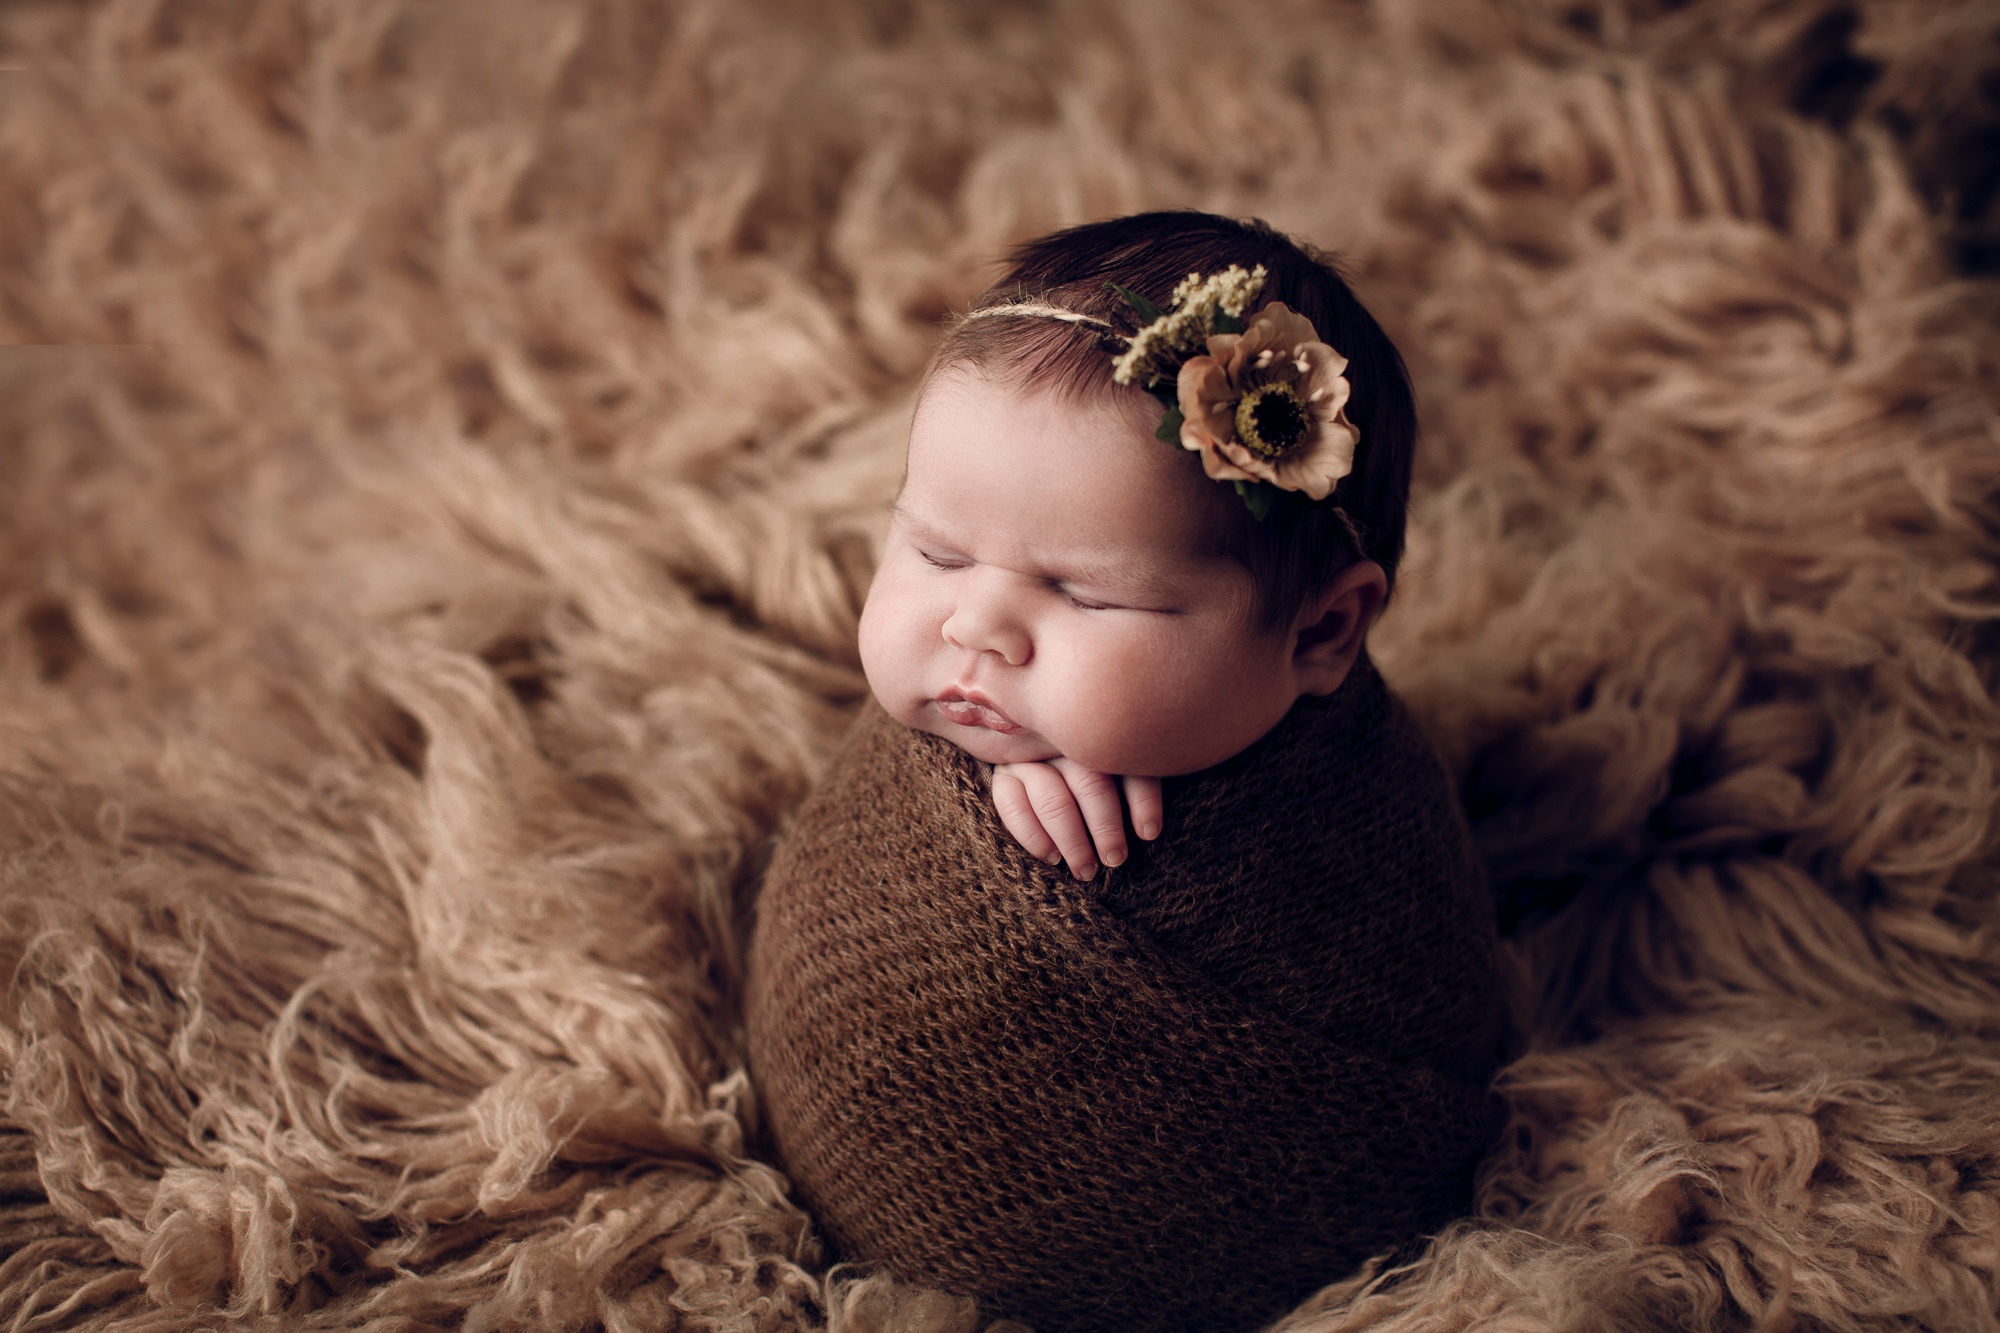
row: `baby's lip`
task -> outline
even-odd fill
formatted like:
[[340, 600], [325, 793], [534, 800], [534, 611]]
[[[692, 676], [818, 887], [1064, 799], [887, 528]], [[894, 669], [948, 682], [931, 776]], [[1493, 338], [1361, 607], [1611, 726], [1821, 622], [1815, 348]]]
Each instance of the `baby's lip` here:
[[952, 687], [939, 694], [934, 702], [947, 719], [958, 725], [984, 727], [1003, 734], [1016, 734], [1023, 729], [1005, 715], [991, 700], [976, 690]]

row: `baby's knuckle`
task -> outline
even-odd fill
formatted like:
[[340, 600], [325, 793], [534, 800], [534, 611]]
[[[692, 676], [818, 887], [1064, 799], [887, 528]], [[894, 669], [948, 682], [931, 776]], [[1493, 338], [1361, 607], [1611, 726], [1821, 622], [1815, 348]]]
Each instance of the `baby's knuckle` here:
[[1066, 792], [1052, 791], [1037, 793], [1033, 800], [1033, 805], [1036, 811], [1046, 819], [1063, 817], [1073, 811], [1074, 807]]

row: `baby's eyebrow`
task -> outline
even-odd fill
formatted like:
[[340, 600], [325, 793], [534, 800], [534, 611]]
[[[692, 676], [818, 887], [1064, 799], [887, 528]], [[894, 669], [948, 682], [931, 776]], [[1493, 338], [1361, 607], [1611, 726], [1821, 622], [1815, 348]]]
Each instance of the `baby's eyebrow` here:
[[1062, 570], [1044, 570], [1043, 575], [1059, 583], [1087, 588], [1111, 590], [1142, 604], [1163, 606], [1173, 601], [1179, 593], [1177, 582], [1158, 569], [1126, 562], [1099, 562], [1079, 558]]
[[[1181, 592], [1180, 584], [1165, 571], [1123, 559], [1098, 560], [1079, 552], [1059, 566], [1037, 566], [1029, 572], [1054, 583], [1113, 592], [1122, 600], [1163, 608], [1176, 601]], [[916, 540], [955, 550], [959, 545], [949, 534], [899, 502], [892, 506], [892, 515]]]
[[891, 519], [921, 540], [949, 546], [954, 544], [941, 529], [929, 522], [906, 506], [900, 496], [891, 507]]

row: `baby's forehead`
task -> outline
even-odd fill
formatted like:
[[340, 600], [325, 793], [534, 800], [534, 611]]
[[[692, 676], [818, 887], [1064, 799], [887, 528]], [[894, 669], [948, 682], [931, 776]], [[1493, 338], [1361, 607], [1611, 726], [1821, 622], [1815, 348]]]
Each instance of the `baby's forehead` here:
[[1218, 511], [1215, 483], [1207, 481], [1195, 457], [1155, 438], [1148, 420], [1072, 410], [1048, 399], [1031, 400], [989, 384], [970, 394], [942, 391], [935, 413], [919, 415], [912, 428], [910, 459], [895, 508], [900, 527], [918, 541], [972, 560], [1001, 564], [1060, 580], [1124, 586], [1137, 583], [1168, 591], [1174, 580], [1196, 577], [1231, 559], [1226, 534], [1227, 511]]
[[1031, 358], [1013, 357], [975, 360], [966, 358], [936, 362], [927, 369], [916, 393], [915, 406], [919, 415], [942, 394], [967, 385], [978, 385], [1003, 398], [1025, 402], [1047, 402], [1067, 412], [1082, 414], [1107, 413], [1124, 417], [1133, 428], [1152, 432], [1161, 413], [1155, 399], [1140, 389], [1112, 381], [1109, 356], [1097, 353], [1103, 360], [1102, 375], [1078, 375], [1062, 364], [1039, 364]]
[[[947, 543], [974, 526], [991, 542], [1015, 538], [1025, 545], [1049, 536], [1049, 526], [1040, 516], [1006, 508], [996, 508], [957, 492], [917, 495], [912, 492], [907, 477], [891, 508], [896, 520], [912, 535]], [[1226, 556], [1226, 550], [1204, 529], [1165, 531], [1153, 528], [1107, 527], [1094, 542], [1090, 533], [1074, 534], [1065, 545], [1082, 553], [1101, 547], [1104, 558], [1168, 566], [1191, 560], [1201, 561]]]

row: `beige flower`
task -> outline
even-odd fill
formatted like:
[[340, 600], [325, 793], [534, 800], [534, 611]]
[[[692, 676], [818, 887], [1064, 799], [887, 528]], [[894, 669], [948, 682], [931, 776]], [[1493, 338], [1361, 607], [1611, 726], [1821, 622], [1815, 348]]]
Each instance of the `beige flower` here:
[[1215, 480], [1263, 481], [1322, 501], [1351, 469], [1359, 433], [1344, 415], [1350, 387], [1344, 376], [1347, 358], [1317, 339], [1311, 322], [1276, 301], [1260, 312], [1241, 334], [1218, 334], [1207, 338], [1208, 355], [1192, 357], [1180, 369], [1177, 385], [1183, 447], [1200, 453], [1206, 475]]

